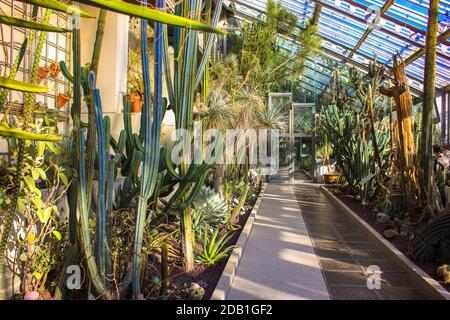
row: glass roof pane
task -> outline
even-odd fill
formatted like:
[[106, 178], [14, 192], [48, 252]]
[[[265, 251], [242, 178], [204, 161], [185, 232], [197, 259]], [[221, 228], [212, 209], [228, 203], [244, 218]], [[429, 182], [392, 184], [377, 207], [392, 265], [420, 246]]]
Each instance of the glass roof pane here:
[[[319, 34], [323, 37], [322, 46], [326, 55], [335, 60], [350, 58], [356, 64], [367, 65], [375, 54], [378, 61], [392, 67], [392, 55], [399, 53], [404, 60], [424, 47], [429, 0], [397, 0], [393, 3], [379, 20], [376, 28], [372, 29], [364, 40], [360, 43], [362, 37], [376, 16], [373, 9], [380, 10], [387, 0], [278, 0], [282, 5], [299, 17], [299, 28], [304, 27], [306, 21], [313, 16], [315, 4], [318, 2], [323, 4], [319, 21]], [[440, 88], [450, 84], [450, 41], [446, 40], [438, 45], [437, 72], [436, 86]], [[250, 16], [261, 18], [267, 7], [267, 0], [233, 0], [236, 10]], [[423, 75], [423, 55], [418, 59], [412, 62], [406, 69], [407, 74], [411, 79], [410, 83], [411, 87], [421, 90]], [[450, 0], [441, 0], [439, 8], [440, 34], [450, 27]], [[323, 74], [329, 74], [329, 69], [312, 64], [307, 68], [317, 68], [318, 72], [322, 71], [319, 81], [327, 81]], [[297, 46], [293, 43], [284, 43], [284, 48], [295, 51]], [[312, 70], [306, 70], [306, 75], [311, 78]], [[354, 47], [359, 44], [358, 48]]]

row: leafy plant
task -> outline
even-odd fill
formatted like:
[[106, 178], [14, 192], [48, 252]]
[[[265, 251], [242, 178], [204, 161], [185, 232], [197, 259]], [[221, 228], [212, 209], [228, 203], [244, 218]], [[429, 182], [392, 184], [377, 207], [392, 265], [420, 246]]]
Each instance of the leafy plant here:
[[225, 223], [228, 217], [228, 210], [227, 205], [224, 198], [209, 187], [202, 186], [199, 193], [197, 197], [193, 203], [193, 208], [194, 208], [192, 217], [193, 229], [197, 230], [206, 226], [216, 226], [219, 224]]
[[221, 233], [219, 228], [217, 228], [213, 231], [209, 230], [203, 233], [202, 234], [201, 242], [202, 250], [195, 250], [195, 259], [197, 263], [204, 263], [208, 265], [214, 264], [228, 258], [229, 255], [235, 246], [226, 246], [231, 239], [233, 235], [228, 232]]

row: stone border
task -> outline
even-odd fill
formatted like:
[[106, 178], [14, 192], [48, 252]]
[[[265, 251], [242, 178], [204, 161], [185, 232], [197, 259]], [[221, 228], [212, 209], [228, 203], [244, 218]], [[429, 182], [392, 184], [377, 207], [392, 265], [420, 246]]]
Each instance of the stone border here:
[[210, 299], [211, 300], [225, 300], [228, 294], [232, 284], [244, 250], [247, 243], [249, 237], [260, 206], [267, 187], [267, 183], [264, 183], [259, 194], [257, 199], [237, 241], [236, 246], [232, 252], [229, 258], [222, 274]]
[[344, 203], [325, 187], [321, 184], [320, 188], [323, 193], [340, 209], [346, 214], [365, 231], [378, 247], [398, 264], [412, 279], [430, 298], [440, 300], [450, 300], [450, 293], [437, 282], [421, 269], [392, 244], [381, 235]]

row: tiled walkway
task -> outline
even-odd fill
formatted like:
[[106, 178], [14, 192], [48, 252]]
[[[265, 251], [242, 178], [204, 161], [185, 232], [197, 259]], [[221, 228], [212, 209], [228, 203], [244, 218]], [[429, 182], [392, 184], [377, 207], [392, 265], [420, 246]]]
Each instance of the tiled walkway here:
[[[309, 184], [301, 184], [295, 185], [270, 183], [267, 188], [230, 290], [227, 296], [227, 300], [266, 299], [325, 299], [348, 300], [369, 299], [373, 300], [427, 299], [402, 270], [371, 242], [367, 235], [343, 213], [337, 211], [319, 189], [317, 185]], [[366, 269], [373, 265], [378, 265], [381, 271], [381, 289], [368, 289]]]
[[245, 300], [254, 299], [259, 300], [274, 299], [287, 300], [322, 299], [329, 299], [328, 292], [308, 233], [297, 203], [295, 194], [291, 185], [283, 184], [268, 184], [256, 218], [233, 282], [226, 300]]

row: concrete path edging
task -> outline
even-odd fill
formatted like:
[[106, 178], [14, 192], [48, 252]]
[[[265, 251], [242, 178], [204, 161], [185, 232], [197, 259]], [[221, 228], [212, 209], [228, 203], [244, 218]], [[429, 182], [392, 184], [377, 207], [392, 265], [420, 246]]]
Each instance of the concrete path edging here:
[[231, 287], [244, 250], [248, 240], [255, 220], [264, 195], [267, 187], [267, 183], [263, 183], [260, 193], [244, 226], [236, 244], [236, 246], [232, 252], [229, 258], [222, 274], [211, 297], [211, 300], [225, 300]]
[[392, 244], [381, 235], [344, 203], [339, 199], [323, 185], [319, 187], [323, 193], [340, 209], [346, 214], [366, 232], [378, 247], [398, 264], [416, 283], [430, 298], [441, 300], [450, 300], [450, 293], [414, 263]]

